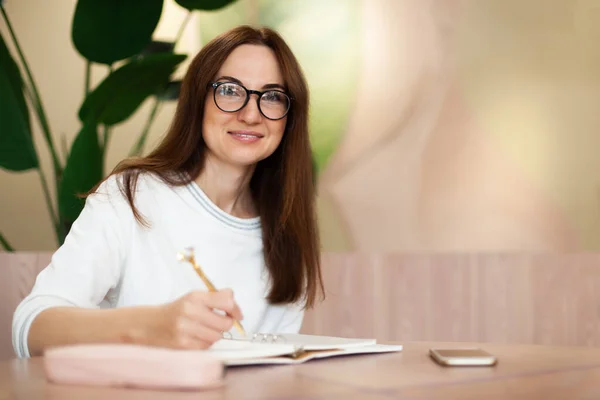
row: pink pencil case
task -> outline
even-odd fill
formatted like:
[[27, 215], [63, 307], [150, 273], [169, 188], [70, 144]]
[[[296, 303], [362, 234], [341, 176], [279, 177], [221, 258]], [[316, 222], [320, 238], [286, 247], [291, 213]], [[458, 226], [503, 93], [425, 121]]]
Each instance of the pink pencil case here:
[[170, 390], [195, 390], [215, 388], [223, 385], [225, 368], [222, 362], [201, 351], [180, 350], [127, 344], [93, 344], [89, 345], [75, 345], [51, 348], [46, 351], [43, 358], [46, 376], [49, 381], [58, 384], [104, 386]]

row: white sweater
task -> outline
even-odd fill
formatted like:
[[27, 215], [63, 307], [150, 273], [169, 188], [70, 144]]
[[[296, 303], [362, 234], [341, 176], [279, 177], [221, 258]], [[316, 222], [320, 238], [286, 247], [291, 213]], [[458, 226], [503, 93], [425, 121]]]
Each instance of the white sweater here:
[[242, 323], [247, 333], [297, 333], [300, 329], [304, 313], [300, 304], [277, 306], [269, 305], [265, 298], [268, 288], [268, 274], [264, 261], [259, 218], [241, 219], [232, 216], [217, 207], [194, 182], [185, 186], [172, 187], [147, 174], [141, 176], [138, 182], [135, 199], [136, 205], [141, 213], [151, 225], [147, 228], [136, 221], [126, 200], [119, 191], [116, 177], [111, 177], [102, 185], [97, 193], [89, 197], [81, 214], [74, 224], [64, 243], [54, 254], [49, 265], [38, 276], [31, 293], [21, 303], [15, 311], [12, 328], [13, 346], [18, 357], [29, 357], [27, 338], [31, 322], [43, 310], [58, 306], [97, 308], [163, 304], [172, 301], [193, 290], [207, 290], [190, 264], [176, 260], [176, 253], [190, 246], [195, 249], [196, 260], [217, 288], [231, 288], [244, 316]]

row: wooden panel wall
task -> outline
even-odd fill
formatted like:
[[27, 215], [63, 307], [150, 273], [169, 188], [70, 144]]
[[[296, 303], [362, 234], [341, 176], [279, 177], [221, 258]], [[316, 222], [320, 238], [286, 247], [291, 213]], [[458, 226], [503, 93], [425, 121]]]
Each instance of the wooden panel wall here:
[[600, 345], [600, 254], [569, 255], [484, 254], [464, 255], [400, 255], [325, 254], [324, 259], [324, 276], [328, 293], [327, 299], [314, 310], [307, 312], [303, 332], [358, 337], [375, 337], [380, 340], [409, 341], [427, 340], [444, 341], [469, 341], [596, 346]]
[[[374, 337], [382, 341], [405, 341], [422, 340], [445, 341], [470, 341], [595, 346], [600, 346], [600, 254], [555, 255], [509, 254], [445, 254], [423, 255], [387, 254], [350, 254], [325, 254], [323, 260], [324, 276], [327, 292], [326, 300], [307, 313], [302, 331], [306, 333], [355, 337]], [[12, 357], [11, 330], [12, 313], [20, 300], [30, 291], [37, 274], [50, 260], [51, 253], [0, 253], [0, 359]]]
[[0, 253], [0, 360], [10, 358], [14, 356], [12, 344], [12, 318], [14, 310], [22, 299], [31, 291], [37, 275], [49, 262], [51, 257], [51, 253], [29, 253], [21, 252], [19, 253]]

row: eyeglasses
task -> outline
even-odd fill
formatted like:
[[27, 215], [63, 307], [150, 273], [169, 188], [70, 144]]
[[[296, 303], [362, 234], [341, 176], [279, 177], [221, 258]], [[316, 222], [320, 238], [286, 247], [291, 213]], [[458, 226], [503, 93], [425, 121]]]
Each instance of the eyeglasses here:
[[269, 90], [262, 92], [254, 90], [249, 90], [240, 84], [231, 82], [212, 82], [210, 85], [214, 90], [213, 94], [214, 102], [219, 109], [225, 112], [237, 112], [246, 106], [249, 100], [251, 94], [255, 94], [258, 96], [257, 101], [258, 108], [262, 115], [271, 120], [278, 120], [284, 118], [290, 109], [291, 99], [287, 94], [280, 90]]

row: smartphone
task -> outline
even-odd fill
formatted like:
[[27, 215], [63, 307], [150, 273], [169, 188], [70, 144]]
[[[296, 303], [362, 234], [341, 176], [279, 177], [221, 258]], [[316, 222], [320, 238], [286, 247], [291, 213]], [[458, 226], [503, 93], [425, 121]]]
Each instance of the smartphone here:
[[439, 364], [445, 366], [494, 366], [497, 362], [497, 358], [493, 355], [479, 348], [458, 348], [454, 349], [430, 349], [430, 356]]

